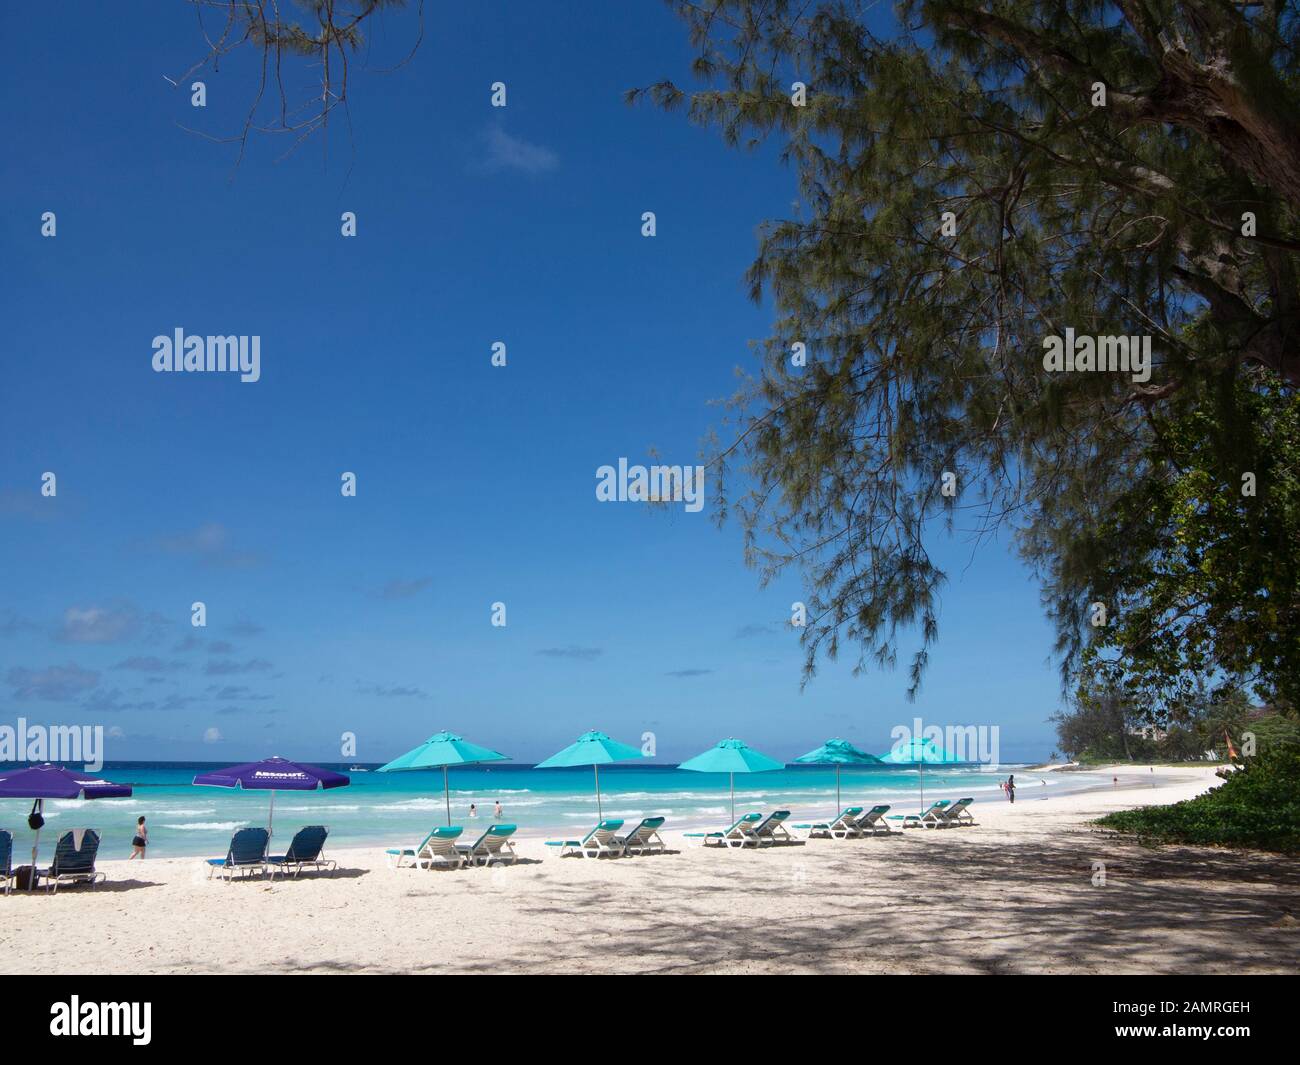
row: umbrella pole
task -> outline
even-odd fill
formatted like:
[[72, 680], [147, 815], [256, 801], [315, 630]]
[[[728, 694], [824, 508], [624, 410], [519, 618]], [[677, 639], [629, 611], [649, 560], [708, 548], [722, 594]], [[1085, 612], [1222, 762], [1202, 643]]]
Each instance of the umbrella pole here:
[[449, 798], [449, 790], [448, 769], [445, 764], [443, 767], [444, 773], [444, 791], [446, 811], [447, 821], [447, 825], [451, 827], [451, 822]]
[[[36, 829], [32, 852], [32, 868], [28, 880], [28, 892], [30, 893], [33, 889], [36, 877], [38, 847], [39, 843], [40, 829]], [[36, 799], [35, 809], [37, 814], [43, 814], [43, 799]]]
[[598, 822], [603, 821], [603, 815], [600, 796], [599, 775], [599, 766], [593, 763], [593, 768], [595, 776], [595, 781], [596, 795], [598, 806]]
[[924, 812], [925, 808], [924, 799], [924, 761], [919, 762], [920, 790], [921, 811]]
[[274, 810], [275, 790], [271, 788], [270, 799], [270, 806], [268, 818], [268, 842], [273, 834], [273, 818]]
[[843, 808], [841, 804], [840, 777], [841, 766], [837, 763], [836, 766], [836, 810], [834, 816], [838, 817], [839, 813]]
[[734, 772], [730, 773], [731, 813], [731, 819], [734, 825], [735, 819], [734, 790]]

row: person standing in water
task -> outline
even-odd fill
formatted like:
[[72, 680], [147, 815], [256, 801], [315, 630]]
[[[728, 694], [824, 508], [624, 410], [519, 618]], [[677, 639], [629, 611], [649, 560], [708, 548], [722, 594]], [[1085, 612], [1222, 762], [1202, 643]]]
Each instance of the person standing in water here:
[[136, 831], [132, 841], [132, 852], [128, 860], [136, 858], [143, 860], [147, 844], [147, 837], [148, 831], [145, 823], [146, 819], [143, 815], [138, 818]]
[[1006, 782], [1005, 786], [1009, 802], [1014, 804], [1015, 798], [1015, 786], [1014, 775], [1010, 774]]
[[494, 809], [494, 818], [500, 820], [503, 815], [503, 809], [499, 800], [497, 800]]
[[469, 815], [472, 819], [477, 817], [477, 811], [476, 804], [471, 803], [469, 810]]

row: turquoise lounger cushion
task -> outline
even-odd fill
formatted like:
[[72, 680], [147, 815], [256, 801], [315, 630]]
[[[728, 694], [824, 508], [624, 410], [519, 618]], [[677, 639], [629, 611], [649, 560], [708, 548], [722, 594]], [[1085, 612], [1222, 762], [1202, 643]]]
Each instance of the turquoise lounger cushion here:
[[599, 831], [615, 832], [622, 827], [625, 822], [621, 819], [607, 819], [602, 821], [585, 836], [583, 840], [546, 841], [545, 846], [576, 848], [584, 848]]

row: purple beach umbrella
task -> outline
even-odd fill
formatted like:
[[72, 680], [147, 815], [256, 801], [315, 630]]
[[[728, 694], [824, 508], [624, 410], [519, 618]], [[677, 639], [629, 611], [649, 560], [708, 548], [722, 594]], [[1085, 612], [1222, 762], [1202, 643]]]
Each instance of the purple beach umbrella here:
[[40, 830], [44, 823], [43, 804], [45, 799], [92, 799], [130, 797], [133, 789], [128, 785], [120, 785], [48, 763], [0, 774], [0, 798], [35, 799], [28, 822], [35, 832], [32, 854], [33, 875], [28, 879], [28, 891], [34, 886]]
[[256, 762], [247, 763], [208, 773], [195, 775], [193, 785], [272, 791], [268, 818], [268, 837], [272, 834], [275, 791], [281, 790], [322, 790], [350, 785], [350, 777], [344, 774], [305, 764], [297, 763], [276, 756]]

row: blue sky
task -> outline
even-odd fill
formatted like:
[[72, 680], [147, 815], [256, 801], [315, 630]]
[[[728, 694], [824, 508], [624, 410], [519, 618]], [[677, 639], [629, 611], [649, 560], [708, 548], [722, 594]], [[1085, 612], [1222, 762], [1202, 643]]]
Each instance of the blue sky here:
[[[779, 626], [802, 591], [795, 573], [764, 590], [742, 561], [739, 529], [696, 514], [596, 502], [595, 469], [620, 458], [690, 463], [771, 318], [743, 289], [758, 222], [790, 212], [795, 182], [770, 149], [736, 152], [680, 116], [623, 104], [623, 91], [667, 77], [687, 82], [691, 53], [683, 26], [659, 3], [564, 5], [487, 4], [433, 11], [414, 60], [384, 75], [412, 41], [410, 18], [390, 18], [350, 85], [352, 145], [341, 123], [284, 160], [284, 140], [256, 139], [236, 171], [233, 150], [178, 128], [232, 133], [249, 103], [254, 67], [235, 57], [206, 72], [207, 109], [167, 83], [203, 54], [193, 14], [183, 3], [150, 5], [150, 17], [87, 5], [57, 23], [38, 9], [9, 5], [1, 18], [11, 54], [0, 67], [5, 152], [0, 161], [0, 307], [6, 327], [0, 410], [0, 720], [101, 724], [114, 730], [109, 759], [235, 759], [268, 754], [336, 761], [342, 731], [357, 733], [357, 760], [384, 761], [445, 726], [523, 759], [540, 759], [591, 726], [630, 741], [655, 731], [661, 760], [679, 760], [729, 734], [788, 757], [837, 734], [882, 751], [896, 723], [999, 724], [1004, 759], [1044, 757], [1054, 743], [1047, 717], [1060, 703], [1049, 632], [1030, 573], [1001, 546], [935, 545], [950, 574], [932, 666], [917, 702], [906, 702], [906, 670], [851, 676], [850, 663], [829, 664], [800, 692], [801, 648]], [[186, 332], [261, 336], [261, 381], [151, 371], [153, 336]], [[340, 237], [341, 212], [357, 212], [359, 236]], [[507, 83], [508, 107], [490, 107], [491, 82]], [[340, 496], [341, 472], [358, 474], [357, 498]], [[43, 211], [57, 212], [58, 237], [40, 237]], [[641, 212], [657, 212], [658, 236], [640, 236]], [[58, 497], [40, 497], [42, 472], [57, 473]], [[490, 366], [490, 345], [507, 343], [508, 367]], [[207, 628], [190, 627], [193, 601], [207, 604]], [[507, 603], [507, 627], [489, 624], [494, 601]]]

